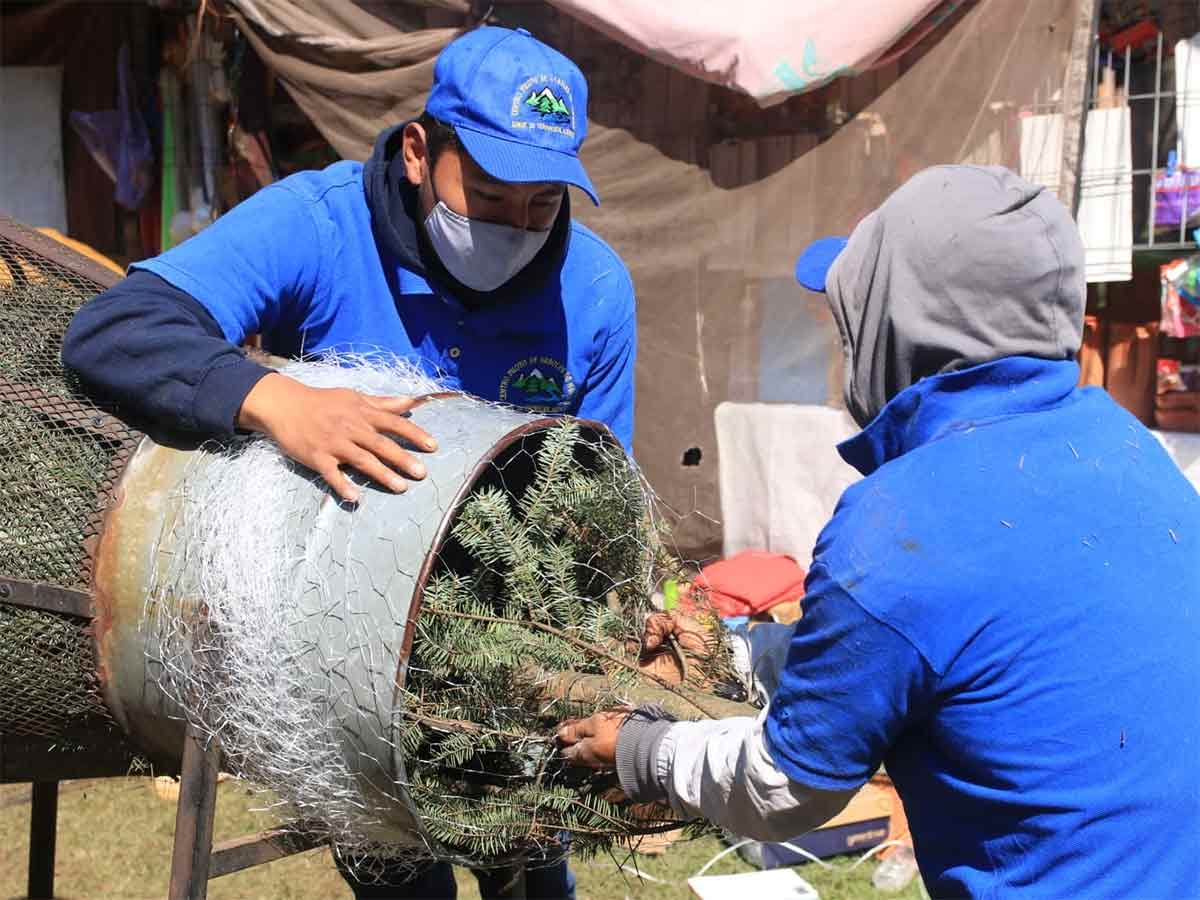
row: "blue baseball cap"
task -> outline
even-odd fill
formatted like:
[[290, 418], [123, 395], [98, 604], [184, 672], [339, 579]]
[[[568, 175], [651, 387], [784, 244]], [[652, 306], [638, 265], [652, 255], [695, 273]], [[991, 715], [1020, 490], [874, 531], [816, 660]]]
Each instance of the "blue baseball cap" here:
[[587, 82], [578, 67], [562, 54], [536, 39], [527, 30], [485, 26], [459, 37], [443, 49], [435, 62], [433, 86], [426, 103], [426, 112], [443, 123], [453, 126], [462, 146], [483, 170], [498, 181], [522, 183], [539, 182], [562, 182], [581, 188], [598, 205], [598, 196], [577, 155], [587, 131]]
[[847, 245], [849, 239], [842, 237], [826, 237], [814, 241], [802, 252], [796, 263], [795, 274], [797, 281], [804, 287], [812, 291], [824, 293], [826, 289], [828, 272], [837, 258]]

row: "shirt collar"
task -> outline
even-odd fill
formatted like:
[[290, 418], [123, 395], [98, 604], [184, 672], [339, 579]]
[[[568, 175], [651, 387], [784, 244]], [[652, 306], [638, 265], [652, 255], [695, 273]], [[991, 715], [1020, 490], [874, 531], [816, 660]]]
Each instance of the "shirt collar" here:
[[951, 433], [967, 430], [995, 419], [1052, 408], [1061, 404], [1069, 397], [1079, 381], [1079, 367], [1073, 360], [1048, 360], [1025, 357], [1008, 357], [969, 368], [926, 378], [897, 394], [860, 433], [840, 444], [837, 449], [842, 458], [866, 477], [888, 461]]

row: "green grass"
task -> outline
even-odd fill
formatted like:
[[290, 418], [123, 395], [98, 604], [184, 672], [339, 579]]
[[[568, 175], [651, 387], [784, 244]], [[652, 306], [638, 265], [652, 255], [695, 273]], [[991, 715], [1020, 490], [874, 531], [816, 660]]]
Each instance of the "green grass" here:
[[[162, 900], [167, 894], [175, 805], [158, 797], [145, 777], [63, 783], [60, 794], [56, 893], [60, 900]], [[724, 847], [712, 837], [673, 844], [663, 856], [574, 860], [580, 900], [611, 900], [691, 897], [684, 882]], [[353, 896], [333, 866], [328, 849], [321, 849], [211, 881], [208, 896], [214, 900], [349, 900]], [[28, 845], [29, 790], [27, 785], [0, 785], [0, 900], [24, 897]], [[275, 821], [267, 814], [250, 812], [254, 800], [239, 782], [228, 781], [220, 785], [215, 828], [217, 841], [251, 833], [269, 826]], [[871, 860], [851, 872], [845, 871], [852, 859], [837, 859], [839, 871], [831, 872], [811, 864], [797, 870], [828, 900], [865, 900], [883, 896], [874, 891], [869, 880], [875, 864]], [[716, 864], [708, 874], [729, 874], [751, 870], [733, 853]], [[460, 873], [460, 898], [479, 900], [471, 875]], [[652, 883], [620, 869], [621, 863], [669, 884]], [[896, 898], [913, 900], [922, 896], [915, 883]]]

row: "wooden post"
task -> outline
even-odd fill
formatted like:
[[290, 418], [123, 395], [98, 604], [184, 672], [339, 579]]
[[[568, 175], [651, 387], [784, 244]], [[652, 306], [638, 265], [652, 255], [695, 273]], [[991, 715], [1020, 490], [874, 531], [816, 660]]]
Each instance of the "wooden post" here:
[[1073, 216], [1077, 215], [1080, 199], [1082, 165], [1092, 71], [1093, 43], [1098, 29], [1100, 0], [1077, 0], [1076, 14], [1071, 40], [1070, 59], [1064, 80], [1062, 96], [1063, 137], [1058, 198], [1068, 207]]
[[32, 786], [28, 883], [28, 900], [52, 900], [54, 892], [58, 782], [35, 782]]
[[205, 900], [209, 874], [220, 751], [215, 741], [205, 748], [203, 738], [193, 725], [189, 725], [186, 732], [176, 822], [168, 900]]

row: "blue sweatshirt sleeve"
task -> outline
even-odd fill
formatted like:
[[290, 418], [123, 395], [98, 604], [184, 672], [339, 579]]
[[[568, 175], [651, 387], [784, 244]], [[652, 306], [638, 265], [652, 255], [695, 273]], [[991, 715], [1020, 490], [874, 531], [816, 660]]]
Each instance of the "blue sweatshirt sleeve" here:
[[98, 399], [116, 403], [147, 427], [177, 430], [203, 437], [231, 436], [244, 398], [268, 369], [245, 359], [238, 348], [248, 336], [301, 328], [314, 312], [323, 258], [318, 199], [301, 183], [282, 182], [259, 191], [192, 238], [153, 259], [136, 263], [129, 278], [82, 307], [64, 338], [63, 361]]
[[187, 241], [152, 259], [133, 264], [132, 269], [151, 272], [195, 299], [209, 312], [230, 344], [240, 345], [248, 335], [301, 329], [313, 313], [313, 307], [323, 296], [318, 292], [325, 248], [318, 211], [321, 205], [303, 180], [287, 180], [260, 190]]
[[63, 337], [62, 363], [77, 375], [88, 393], [100, 401], [114, 403], [136, 420], [206, 438], [231, 436], [234, 432], [236, 416], [247, 393], [270, 370], [246, 358], [225, 336], [213, 316], [194, 298], [148, 271], [134, 271], [123, 281], [85, 304], [76, 314]]
[[777, 766], [792, 780], [820, 790], [847, 790], [859, 787], [875, 773], [886, 754], [912, 720], [929, 714], [936, 704], [938, 677], [906, 637], [867, 613], [860, 604], [817, 563], [810, 573], [801, 618], [794, 633], [778, 687], [771, 699], [765, 728], [768, 749]]
[[616, 308], [624, 310], [624, 316], [616, 327], [608, 332], [585, 383], [579, 407], [575, 415], [607, 424], [627, 452], [632, 454], [635, 401], [635, 386], [634, 382], [637, 342], [636, 311], [632, 283], [626, 273], [622, 281], [622, 296]]

